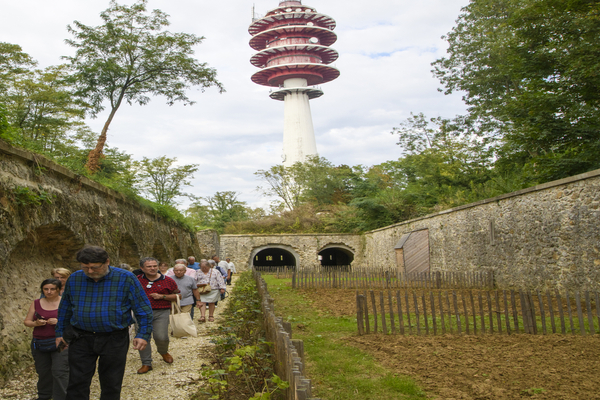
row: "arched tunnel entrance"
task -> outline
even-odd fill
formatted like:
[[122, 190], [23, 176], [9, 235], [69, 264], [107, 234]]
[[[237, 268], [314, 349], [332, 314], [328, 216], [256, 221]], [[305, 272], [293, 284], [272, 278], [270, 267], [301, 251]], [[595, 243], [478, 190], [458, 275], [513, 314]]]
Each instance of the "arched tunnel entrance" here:
[[327, 269], [345, 270], [350, 270], [350, 266], [354, 259], [354, 255], [352, 251], [343, 247], [330, 246], [325, 248], [318, 253], [321, 266]]
[[297, 260], [295, 255], [292, 252], [280, 247], [267, 247], [259, 250], [255, 253], [252, 259], [252, 264], [253, 268], [259, 271], [274, 271], [281, 267], [285, 266], [295, 268], [297, 264]]

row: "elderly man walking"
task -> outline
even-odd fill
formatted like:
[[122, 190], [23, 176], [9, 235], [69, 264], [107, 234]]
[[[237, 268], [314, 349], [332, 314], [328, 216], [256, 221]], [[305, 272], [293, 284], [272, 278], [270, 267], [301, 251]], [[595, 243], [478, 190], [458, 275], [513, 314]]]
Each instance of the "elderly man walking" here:
[[70, 371], [66, 400], [89, 400], [91, 382], [98, 362], [98, 370], [102, 400], [119, 400], [129, 345], [129, 325], [133, 324], [132, 311], [138, 323], [138, 331], [132, 343], [135, 350], [146, 349], [152, 329], [152, 312], [150, 303], [139, 282], [131, 272], [110, 266], [108, 253], [102, 247], [86, 246], [77, 253], [76, 258], [81, 265], [81, 270], [74, 272], [67, 281], [58, 311], [58, 321], [55, 329], [57, 346], [64, 343], [63, 337], [67, 339], [69, 350], [69, 363]]
[[[200, 296], [197, 287], [196, 279], [186, 275], [186, 266], [177, 263], [173, 269], [174, 275], [172, 278], [177, 284], [181, 297], [181, 306], [182, 312], [190, 312], [196, 304], [200, 304], [199, 300]], [[193, 315], [191, 315], [191, 316], [193, 320]]]
[[[166, 363], [173, 363], [173, 357], [168, 353], [169, 341], [168, 327], [171, 304], [172, 301], [176, 301], [179, 291], [177, 285], [174, 280], [160, 273], [158, 267], [158, 260], [151, 257], [140, 259], [140, 268], [144, 274], [138, 275], [138, 279], [145, 291], [151, 305], [153, 314], [152, 328], [152, 334], [158, 352]], [[149, 342], [147, 347], [140, 350], [140, 356], [142, 363], [142, 367], [136, 373], [143, 374], [152, 370], [152, 350]]]

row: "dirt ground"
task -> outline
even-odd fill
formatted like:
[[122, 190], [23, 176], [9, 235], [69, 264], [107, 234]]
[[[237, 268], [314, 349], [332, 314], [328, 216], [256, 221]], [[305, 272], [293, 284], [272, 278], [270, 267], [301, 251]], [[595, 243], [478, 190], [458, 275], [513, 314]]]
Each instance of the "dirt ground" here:
[[[600, 335], [591, 336], [567, 335], [487, 335], [395, 336], [378, 334], [352, 337], [345, 340], [373, 355], [384, 365], [397, 373], [412, 376], [432, 396], [441, 399], [517, 399], [524, 398], [547, 399], [600, 399]], [[310, 298], [317, 309], [335, 316], [356, 315], [355, 290], [328, 290], [326, 296], [319, 291], [305, 290], [305, 295]]]

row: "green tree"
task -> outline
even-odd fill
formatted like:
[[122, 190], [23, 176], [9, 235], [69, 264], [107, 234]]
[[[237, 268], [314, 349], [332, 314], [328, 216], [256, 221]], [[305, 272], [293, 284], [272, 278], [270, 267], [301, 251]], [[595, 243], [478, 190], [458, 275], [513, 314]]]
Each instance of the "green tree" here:
[[152, 197], [153, 201], [161, 205], [174, 206], [176, 197], [186, 195], [182, 192], [183, 186], [191, 186], [189, 179], [193, 178], [193, 173], [198, 170], [197, 165], [193, 164], [176, 167], [173, 164], [178, 160], [175, 158], [169, 158], [164, 156], [153, 159], [145, 157], [140, 161], [134, 162], [132, 166], [137, 172], [138, 188]]
[[0, 42], [0, 93], [6, 92], [11, 82], [20, 75], [26, 73], [33, 67], [38, 63], [27, 54], [23, 52], [21, 46], [4, 42]]
[[298, 167], [294, 165], [290, 167], [285, 167], [282, 165], [276, 165], [266, 170], [260, 170], [254, 173], [258, 178], [264, 182], [263, 186], [258, 186], [256, 190], [264, 196], [271, 197], [277, 197], [287, 210], [292, 210], [301, 204], [301, 197], [305, 188], [297, 173]]
[[231, 191], [225, 191], [221, 192], [217, 192], [212, 196], [200, 197], [186, 210], [186, 215], [194, 221], [195, 225], [210, 227], [222, 232], [227, 224], [231, 222], [243, 221], [249, 219], [251, 215], [255, 217], [257, 212], [247, 207], [245, 202], [238, 200], [238, 193]]
[[185, 104], [194, 104], [186, 95], [186, 90], [193, 86], [198, 86], [203, 92], [207, 87], [216, 86], [223, 92], [223, 88], [216, 78], [216, 71], [192, 57], [194, 53], [193, 47], [201, 42], [204, 38], [192, 34], [171, 32], [162, 30], [169, 25], [168, 15], [159, 10], [146, 13], [147, 0], [141, 0], [129, 7], [120, 5], [113, 0], [109, 8], [100, 14], [104, 24], [94, 27], [76, 21], [67, 29], [75, 38], [65, 41], [77, 51], [73, 57], [63, 57], [70, 61], [74, 71], [72, 81], [76, 88], [76, 94], [89, 103], [89, 113], [94, 117], [105, 108], [105, 102], [108, 101], [110, 112], [99, 137], [95, 148], [90, 152], [86, 166], [92, 172], [97, 171], [104, 146], [108, 129], [117, 111], [123, 103], [145, 105], [150, 101], [150, 95], [161, 95], [165, 97], [169, 106], [180, 100]]
[[506, 172], [516, 164], [525, 166], [525, 171], [543, 181], [560, 178], [600, 167], [600, 55], [600, 2], [587, 0], [473, 0], [462, 11], [453, 30], [447, 35], [449, 56], [433, 62], [434, 72], [446, 88], [446, 92], [463, 91], [470, 119], [477, 121], [483, 134], [500, 138], [499, 164]]

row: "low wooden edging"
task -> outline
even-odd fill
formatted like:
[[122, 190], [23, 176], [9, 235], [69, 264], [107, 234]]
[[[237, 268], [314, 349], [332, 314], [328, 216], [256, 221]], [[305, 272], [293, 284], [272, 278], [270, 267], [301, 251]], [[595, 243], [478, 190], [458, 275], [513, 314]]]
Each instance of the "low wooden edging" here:
[[276, 316], [273, 310], [274, 299], [269, 295], [266, 284], [259, 271], [253, 271], [253, 276], [256, 283], [258, 292], [261, 298], [261, 309], [263, 313], [263, 322], [266, 334], [266, 339], [273, 344], [273, 353], [275, 357], [275, 372], [280, 378], [289, 382], [290, 386], [286, 391], [286, 400], [321, 400], [316, 398], [311, 398], [311, 380], [304, 377], [304, 348], [302, 340], [292, 340], [291, 323], [283, 322], [282, 318]]

